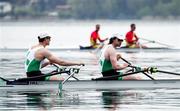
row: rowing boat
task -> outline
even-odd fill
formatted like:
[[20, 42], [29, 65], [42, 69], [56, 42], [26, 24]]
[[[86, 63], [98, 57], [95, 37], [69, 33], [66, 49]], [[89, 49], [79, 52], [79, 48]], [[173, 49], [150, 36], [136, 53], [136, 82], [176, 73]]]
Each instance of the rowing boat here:
[[106, 90], [129, 89], [148, 89], [167, 88], [180, 88], [180, 80], [176, 79], [175, 80], [171, 79], [166, 79], [162, 80], [124, 80], [120, 81], [116, 80], [81, 80], [77, 81], [73, 80], [69, 80], [69, 81], [63, 84], [62, 85], [62, 81], [32, 81], [20, 82], [16, 81], [6, 82], [1, 82], [0, 86], [0, 90], [26, 91], [50, 91], [69, 90], [90, 90], [88, 89], [97, 90]]
[[[151, 50], [163, 50], [172, 49], [173, 47], [173, 46], [163, 43], [156, 41], [143, 38], [138, 38], [144, 41], [146, 41], [146, 42], [142, 44], [142, 43], [138, 45], [141, 47], [138, 47], [130, 48], [126, 46], [123, 46], [120, 48], [117, 49], [122, 49], [126, 50], [129, 49], [127, 50], [131, 49], [129, 50], [135, 49], [135, 50], [139, 49], [137, 50], [141, 49], [145, 50], [143, 49], [148, 50], [146, 49]], [[150, 43], [161, 45], [160, 46], [162, 47], [143, 47], [143, 44], [147, 43], [145, 44]], [[81, 50], [85, 50], [96, 49], [92, 47], [94, 46], [83, 46], [79, 45], [79, 49]], [[100, 43], [103, 44], [105, 43]]]
[[[155, 67], [141, 68], [134, 66], [126, 60], [123, 58], [121, 59], [128, 63], [131, 68], [131, 72], [124, 73], [120, 75], [116, 75], [103, 77], [97, 78], [90, 80], [80, 80], [74, 76], [75, 74], [79, 73], [79, 71], [82, 66], [80, 66], [77, 68], [68, 68], [70, 69], [65, 68], [63, 69], [58, 66], [54, 64], [54, 65], [57, 69], [52, 73], [34, 77], [23, 78], [15, 79], [7, 79], [0, 77], [0, 90], [4, 90], [23, 91], [52, 91], [73, 90], [87, 90], [92, 89], [97, 90], [102, 89], [109, 90], [114, 89], [112, 90], [119, 89], [144, 89], [165, 88], [180, 88], [180, 79], [165, 79], [157, 80], [150, 76], [149, 74], [156, 73], [156, 72], [175, 75], [180, 75], [179, 73], [172, 72], [159, 70]], [[144, 74], [152, 80], [120, 80], [122, 81], [116, 80], [110, 80], [110, 78], [118, 77], [122, 77], [135, 74], [137, 74], [140, 73]], [[41, 77], [54, 76], [52, 75], [63, 74], [61, 73], [66, 73], [69, 75], [65, 80], [61, 81], [37, 81], [34, 79], [37, 79]], [[69, 80], [70, 78], [74, 78], [76, 80]]]
[[[119, 49], [125, 49], [123, 50], [127, 49], [125, 50], [130, 49], [135, 49], [135, 50], [139, 49], [143, 49], [148, 50], [148, 49], [151, 50], [159, 50], [168, 49], [172, 49], [168, 47], [153, 47], [139, 48], [130, 48], [126, 47], [122, 47], [120, 48], [116, 48]], [[79, 49], [82, 50], [92, 50], [97, 48], [93, 48], [90, 46], [81, 46], [80, 44]]]
[[[169, 51], [167, 52], [172, 51], [170, 52], [176, 51], [180, 51], [179, 49], [164, 47], [155, 47], [141, 48], [134, 48], [120, 47], [121, 48], [116, 48], [116, 50], [123, 52], [138, 52], [142, 51], [149, 52], [156, 52]], [[101, 49], [95, 48], [90, 48], [86, 47], [88, 48], [82, 46], [78, 49], [73, 48], [75, 49], [65, 49], [68, 50], [73, 50], [88, 51], [99, 50]]]
[[[165, 51], [170, 52], [180, 52], [180, 49], [178, 48], [174, 48], [160, 47], [142, 48], [144, 49], [138, 48], [125, 48], [121, 47], [123, 48], [117, 48], [118, 51], [125, 52], [142, 52], [140, 51], [147, 52], [161, 52]], [[98, 51], [101, 49], [88, 49], [72, 48], [54, 48], [49, 50], [56, 52], [61, 51], [72, 51], [83, 52], [87, 52]], [[27, 50], [28, 49], [0, 49], [0, 52], [23, 52]]]

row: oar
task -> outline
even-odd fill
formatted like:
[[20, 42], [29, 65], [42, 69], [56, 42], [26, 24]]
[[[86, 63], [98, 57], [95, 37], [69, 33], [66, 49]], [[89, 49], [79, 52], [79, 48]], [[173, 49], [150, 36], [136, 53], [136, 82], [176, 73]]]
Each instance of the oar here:
[[168, 47], [173, 47], [173, 46], [159, 42], [156, 41], [143, 38], [138, 38], [146, 41], [147, 41], [151, 43], [155, 43]]
[[122, 60], [131, 66], [132, 66], [131, 63], [122, 57], [121, 58]]
[[1, 80], [2, 78], [2, 80], [7, 82], [10, 81], [4, 78], [0, 77]]
[[[132, 66], [132, 64], [125, 59], [121, 57], [122, 60], [128, 64], [129, 64], [129, 67], [136, 68], [136, 66]], [[146, 73], [145, 72], [141, 72], [148, 77], [153, 80], [155, 80], [155, 79]]]
[[155, 79], [146, 73], [145, 72], [141, 72], [152, 80], [156, 80]]
[[168, 74], [176, 75], [180, 76], [180, 73], [176, 73], [167, 71], [157, 70], [155, 71], [158, 72]]

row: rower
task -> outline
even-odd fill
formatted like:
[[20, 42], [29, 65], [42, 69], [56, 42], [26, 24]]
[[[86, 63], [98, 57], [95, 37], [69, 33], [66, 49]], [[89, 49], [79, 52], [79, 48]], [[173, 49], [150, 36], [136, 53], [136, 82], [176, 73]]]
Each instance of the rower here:
[[124, 42], [122, 41], [124, 40], [119, 38], [115, 36], [111, 38], [110, 37], [109, 44], [103, 47], [103, 49], [101, 49], [100, 62], [101, 70], [101, 74], [102, 72], [103, 77], [108, 77], [109, 75], [110, 78], [107, 79], [114, 80], [120, 80], [135, 79], [139, 79], [141, 78], [132, 75], [121, 77], [110, 77], [111, 76], [116, 76], [121, 74], [122, 73], [117, 71], [120, 70], [121, 70], [129, 66], [128, 65], [127, 63], [126, 63], [122, 65], [118, 65], [118, 61], [121, 57], [122, 56], [118, 53], [117, 53], [115, 48], [120, 47], [122, 42]]
[[99, 46], [102, 44], [98, 44], [97, 41], [98, 39], [100, 43], [101, 41], [101, 43], [107, 40], [108, 40], [108, 38], [102, 39], [101, 39], [99, 35], [100, 26], [98, 23], [96, 26], [96, 30], [91, 33], [90, 42], [92, 48], [97, 48], [101, 47], [101, 48], [104, 46]]
[[[46, 47], [47, 46], [50, 44], [51, 36], [47, 34], [40, 34], [38, 37], [39, 44], [33, 46], [27, 51], [25, 63], [25, 68], [27, 77], [32, 77], [44, 75], [41, 71], [40, 69], [54, 63], [59, 65], [66, 66], [79, 65], [83, 65], [83, 63], [79, 62], [74, 62], [66, 61], [57, 57], [50, 52]], [[49, 77], [44, 77], [36, 79], [37, 80], [62, 80], [64, 79], [56, 76], [47, 76]]]
[[134, 30], [135, 32], [136, 26], [135, 24], [131, 24], [130, 26], [131, 30], [128, 32], [127, 33], [125, 38], [126, 42], [126, 47], [129, 48], [148, 48], [145, 46], [140, 44], [138, 40], [139, 40], [139, 39], [135, 33]]

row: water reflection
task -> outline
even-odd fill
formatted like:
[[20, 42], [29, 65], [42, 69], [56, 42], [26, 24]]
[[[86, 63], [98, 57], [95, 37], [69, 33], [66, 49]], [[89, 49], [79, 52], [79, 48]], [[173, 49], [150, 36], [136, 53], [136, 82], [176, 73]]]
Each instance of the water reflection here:
[[47, 110], [52, 108], [53, 106], [53, 99], [52, 97], [50, 101], [50, 98], [48, 104], [45, 99], [46, 97], [46, 96], [42, 94], [44, 93], [39, 93], [35, 92], [37, 93], [23, 93], [20, 95], [26, 95], [27, 99], [26, 105], [32, 108], [37, 108], [43, 110]]
[[0, 109], [14, 109], [12, 110], [19, 109], [17, 110], [26, 108], [36, 110], [48, 110], [53, 108], [54, 107], [54, 103], [56, 103], [55, 100], [56, 102], [57, 95], [51, 95], [54, 93], [50, 92], [14, 92], [4, 91], [2, 92], [1, 90], [0, 103]]
[[104, 92], [102, 92], [102, 99], [104, 107], [105, 108], [109, 110], [110, 111], [115, 111], [117, 109], [121, 99], [120, 93], [119, 92], [115, 92], [114, 90], [114, 92], [106, 91]]

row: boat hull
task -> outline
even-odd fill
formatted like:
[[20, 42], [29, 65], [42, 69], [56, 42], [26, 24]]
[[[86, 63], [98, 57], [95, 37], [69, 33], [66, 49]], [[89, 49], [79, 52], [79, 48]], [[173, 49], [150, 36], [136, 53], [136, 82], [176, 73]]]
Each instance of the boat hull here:
[[101, 80], [97, 81], [93, 80], [82, 80], [80, 81], [70, 80], [62, 84], [62, 82], [60, 81], [37, 81], [21, 82], [15, 83], [17, 82], [1, 83], [0, 86], [0, 90], [6, 90], [25, 91], [50, 91], [69, 90], [87, 90], [91, 89], [93, 90], [102, 89], [107, 90], [126, 89], [147, 89], [166, 88], [180, 88], [180, 80], [125, 80], [121, 81], [115, 80], [111, 80], [105, 81]]
[[180, 88], [180, 80], [125, 80], [121, 81], [115, 80], [110, 80], [106, 81], [71, 81], [67, 82], [63, 85], [63, 89], [65, 90], [76, 89], [146, 89], [163, 88]]
[[58, 87], [61, 87], [61, 82], [59, 81], [33, 81], [21, 82], [12, 81], [8, 82], [1, 82], [0, 86], [0, 90], [6, 90], [21, 91], [52, 91], [57, 90], [57, 92], [60, 88]]

